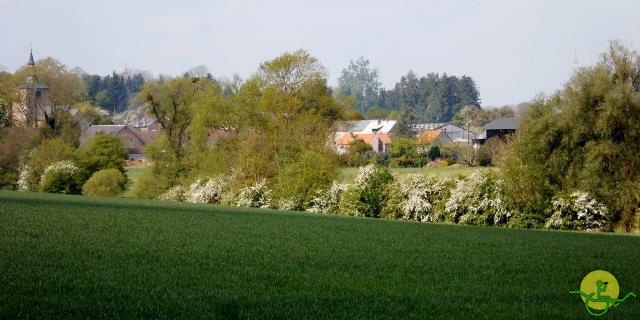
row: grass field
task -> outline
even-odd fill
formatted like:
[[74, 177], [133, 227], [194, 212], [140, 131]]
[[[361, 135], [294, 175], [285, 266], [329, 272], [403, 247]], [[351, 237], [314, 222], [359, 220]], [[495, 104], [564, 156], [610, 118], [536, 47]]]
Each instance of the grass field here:
[[[537, 231], [430, 224], [281, 212], [122, 199], [95, 199], [78, 196], [0, 192], [0, 319], [38, 318], [357, 318], [546, 319], [585, 319], [589, 317], [580, 298], [567, 292], [579, 289], [582, 278], [592, 270], [603, 269], [617, 276], [623, 295], [631, 291], [640, 295], [640, 238], [620, 235]], [[601, 319], [637, 319], [640, 314], [640, 297], [612, 309]]]

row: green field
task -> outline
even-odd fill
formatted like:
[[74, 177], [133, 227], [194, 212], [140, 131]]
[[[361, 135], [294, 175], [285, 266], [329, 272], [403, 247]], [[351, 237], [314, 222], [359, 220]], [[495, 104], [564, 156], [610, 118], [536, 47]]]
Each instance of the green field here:
[[[121, 199], [94, 199], [86, 197], [42, 194], [24, 194], [2, 191], [0, 195], [0, 319], [43, 318], [353, 318], [558, 319], [589, 319], [580, 297], [567, 293], [579, 289], [582, 278], [592, 270], [603, 269], [613, 273], [621, 284], [621, 293], [632, 291], [640, 295], [640, 237], [618, 235], [520, 230], [417, 223], [222, 207]], [[640, 298], [628, 300], [601, 318], [609, 319], [637, 319], [640, 314]]]

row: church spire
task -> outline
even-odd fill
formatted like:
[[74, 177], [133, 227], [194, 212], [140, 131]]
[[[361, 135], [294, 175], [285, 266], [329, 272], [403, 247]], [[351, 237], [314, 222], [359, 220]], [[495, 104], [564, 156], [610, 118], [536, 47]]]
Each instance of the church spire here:
[[30, 66], [34, 66], [35, 64], [34, 60], [33, 55], [32, 49], [30, 49], [30, 55], [28, 65]]

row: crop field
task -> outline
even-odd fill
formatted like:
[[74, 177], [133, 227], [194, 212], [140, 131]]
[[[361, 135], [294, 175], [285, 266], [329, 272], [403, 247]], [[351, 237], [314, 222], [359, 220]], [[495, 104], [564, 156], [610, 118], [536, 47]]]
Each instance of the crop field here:
[[[196, 205], [127, 199], [98, 199], [86, 197], [0, 191], [0, 319], [44, 318], [115, 318], [120, 319], [159, 318], [330, 318], [545, 319], [585, 319], [589, 317], [580, 298], [568, 292], [579, 288], [585, 274], [598, 269], [607, 270], [617, 277], [621, 293], [634, 292], [640, 296], [640, 237], [570, 232], [557, 232], [428, 224], [265, 210]], [[640, 312], [640, 297], [630, 299], [608, 312], [602, 319], [637, 319]]]

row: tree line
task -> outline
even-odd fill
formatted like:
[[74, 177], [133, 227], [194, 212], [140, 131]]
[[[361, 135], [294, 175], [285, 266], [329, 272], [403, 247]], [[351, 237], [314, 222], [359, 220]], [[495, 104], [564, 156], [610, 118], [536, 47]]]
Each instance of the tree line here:
[[385, 89], [381, 87], [378, 70], [371, 67], [369, 61], [362, 57], [352, 62], [343, 70], [339, 79], [338, 93], [352, 98], [357, 109], [367, 118], [383, 118], [387, 117], [396, 118], [409, 115], [414, 121], [427, 122], [449, 122], [464, 106], [473, 106], [480, 109], [480, 93], [474, 80], [468, 76], [457, 77], [445, 74], [430, 73], [421, 77], [410, 71], [399, 80], [392, 89]]

